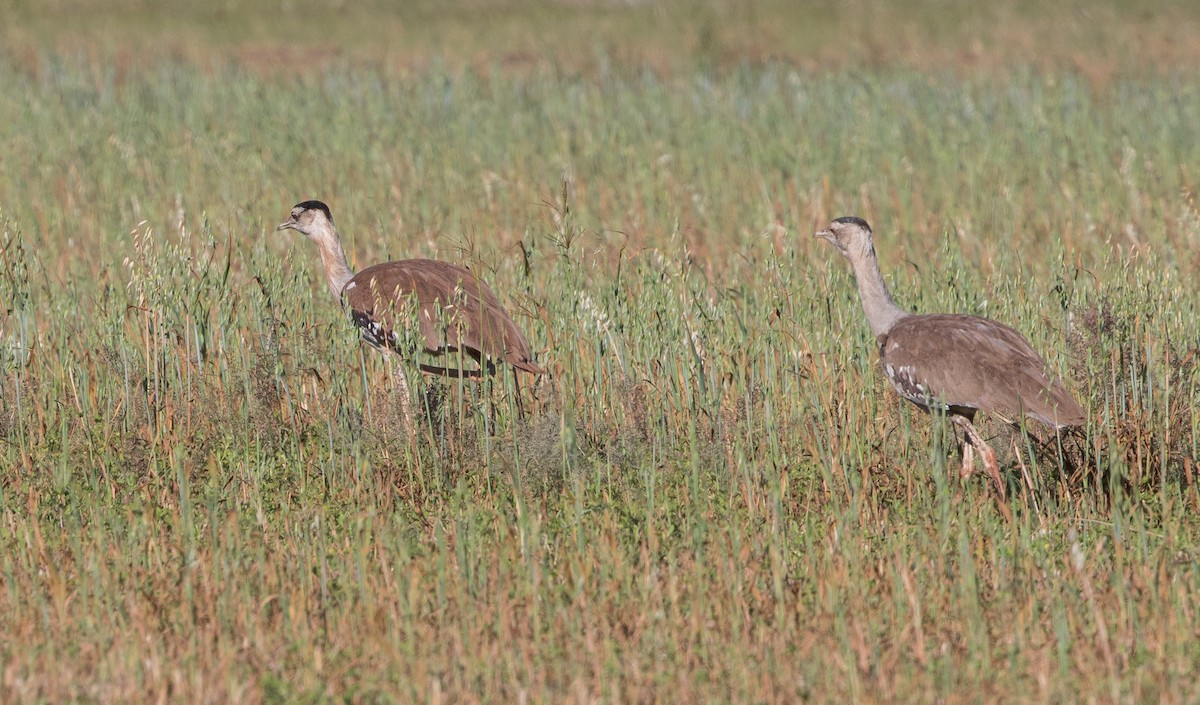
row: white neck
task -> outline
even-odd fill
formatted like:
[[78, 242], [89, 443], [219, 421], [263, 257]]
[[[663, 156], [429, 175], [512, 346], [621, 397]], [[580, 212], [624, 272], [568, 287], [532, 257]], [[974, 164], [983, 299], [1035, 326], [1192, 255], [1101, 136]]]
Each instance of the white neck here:
[[318, 246], [325, 275], [331, 291], [336, 299], [341, 300], [342, 291], [354, 274], [349, 266], [336, 230], [330, 223], [328, 227], [324, 227], [309, 236]]
[[322, 246], [320, 249], [323, 267], [331, 292], [340, 301], [342, 290], [353, 276], [353, 272], [348, 265], [344, 252], [340, 244], [335, 241], [331, 247]]
[[874, 249], [869, 244], [864, 251], [854, 253], [849, 256], [858, 286], [862, 303], [873, 335], [877, 337], [888, 332], [894, 324], [909, 314], [897, 306], [890, 295], [880, 270]]

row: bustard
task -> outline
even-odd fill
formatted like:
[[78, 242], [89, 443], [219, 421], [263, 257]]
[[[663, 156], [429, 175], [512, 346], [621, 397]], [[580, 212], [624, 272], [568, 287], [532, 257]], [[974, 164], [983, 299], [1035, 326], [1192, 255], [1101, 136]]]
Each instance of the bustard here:
[[[364, 341], [378, 349], [408, 356], [416, 351], [404, 343], [415, 338], [425, 352], [439, 356], [461, 351], [479, 363], [479, 369], [464, 370], [457, 367], [419, 364], [420, 370], [428, 374], [472, 379], [494, 373], [497, 360], [529, 374], [541, 374], [545, 371], [535, 363], [527, 339], [490, 288], [464, 267], [431, 259], [409, 259], [375, 264], [355, 274], [349, 267], [329, 207], [321, 201], [311, 200], [298, 203], [277, 230], [293, 229], [305, 235], [317, 245], [328, 285], [335, 298], [348, 310]], [[399, 371], [405, 416], [409, 415], [406, 377]], [[404, 334], [415, 324], [415, 337]]]
[[973, 448], [979, 450], [986, 469], [1001, 496], [1006, 494], [995, 453], [971, 422], [978, 410], [1013, 422], [1026, 415], [1056, 430], [1084, 424], [1087, 414], [1061, 382], [1050, 375], [1047, 364], [1017, 330], [985, 318], [962, 314], [911, 314], [896, 306], [883, 280], [872, 242], [872, 230], [866, 221], [857, 217], [840, 217], [814, 235], [830, 242], [850, 261], [870, 328], [877, 340], [882, 368], [897, 393], [927, 412], [933, 407], [945, 412], [967, 435], [962, 448], [962, 477], [970, 476], [974, 467]]

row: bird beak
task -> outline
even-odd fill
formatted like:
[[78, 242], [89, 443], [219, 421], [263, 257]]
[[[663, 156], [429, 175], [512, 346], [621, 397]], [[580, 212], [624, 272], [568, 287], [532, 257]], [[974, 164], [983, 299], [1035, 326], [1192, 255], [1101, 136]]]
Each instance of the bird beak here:
[[833, 233], [829, 230], [820, 230], [814, 233], [814, 237], [820, 238], [832, 242], [833, 240]]
[[295, 219], [291, 219], [278, 225], [276, 229], [275, 228], [276, 232], [284, 230], [293, 228], [296, 223]]

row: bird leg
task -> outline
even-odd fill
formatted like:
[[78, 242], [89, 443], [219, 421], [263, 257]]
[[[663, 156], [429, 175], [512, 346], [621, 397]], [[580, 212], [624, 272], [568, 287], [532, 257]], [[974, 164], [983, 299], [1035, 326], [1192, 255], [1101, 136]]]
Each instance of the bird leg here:
[[393, 361], [391, 367], [395, 383], [395, 392], [399, 397], [403, 425], [410, 442], [415, 441], [415, 429], [409, 385], [403, 361]]
[[960, 471], [960, 478], [966, 479], [974, 472], [974, 447], [969, 439], [965, 438], [960, 446], [960, 450], [962, 458], [962, 465]]
[[513, 379], [513, 392], [515, 396], [516, 406], [518, 414], [518, 419], [522, 420], [525, 418], [525, 414], [522, 403], [519, 375], [514, 368], [512, 371]]
[[1005, 495], [1005, 486], [999, 468], [995, 452], [986, 442], [968, 418], [957, 415], [951, 415], [952, 421], [962, 429], [966, 435], [967, 439], [964, 445], [962, 474], [963, 478], [969, 477], [973, 472], [974, 449], [978, 450], [982, 457], [985, 470], [991, 478], [996, 489], [1002, 499]]

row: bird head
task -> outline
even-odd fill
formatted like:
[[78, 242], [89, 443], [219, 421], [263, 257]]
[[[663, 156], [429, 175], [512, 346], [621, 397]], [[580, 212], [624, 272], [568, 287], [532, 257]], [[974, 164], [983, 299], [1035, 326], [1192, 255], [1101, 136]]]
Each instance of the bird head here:
[[871, 240], [872, 232], [870, 225], [861, 218], [853, 216], [845, 216], [833, 220], [826, 229], [818, 231], [813, 236], [824, 239], [833, 244], [844, 256], [851, 257], [868, 253], [872, 248]]
[[334, 232], [334, 224], [329, 208], [325, 203], [315, 200], [308, 200], [295, 205], [291, 210], [289, 218], [277, 227], [277, 231], [292, 229], [301, 233], [314, 240], [324, 239]]

